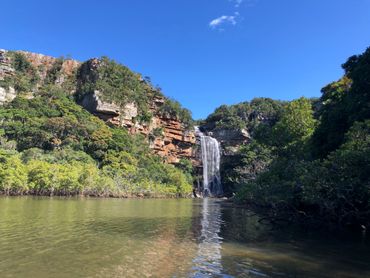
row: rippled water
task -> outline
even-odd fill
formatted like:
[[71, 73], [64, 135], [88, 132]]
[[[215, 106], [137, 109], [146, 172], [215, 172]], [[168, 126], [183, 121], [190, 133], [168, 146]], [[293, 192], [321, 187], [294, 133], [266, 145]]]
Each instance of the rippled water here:
[[141, 200], [34, 198], [0, 198], [0, 277], [195, 277], [370, 277], [370, 244], [365, 236], [358, 235], [350, 239], [328, 234], [321, 238], [306, 234], [273, 230], [268, 226], [259, 222], [259, 218], [248, 211], [227, 207], [220, 201], [210, 199], [198, 200]]

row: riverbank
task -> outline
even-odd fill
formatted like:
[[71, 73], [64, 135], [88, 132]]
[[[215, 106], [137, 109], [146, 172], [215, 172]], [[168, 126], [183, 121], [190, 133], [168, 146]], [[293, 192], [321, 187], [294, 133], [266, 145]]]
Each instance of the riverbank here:
[[191, 194], [168, 193], [152, 192], [96, 192], [92, 191], [74, 192], [65, 192], [57, 191], [51, 192], [45, 191], [47, 192], [0, 192], [0, 197], [20, 197], [24, 196], [45, 197], [81, 197], [104, 198], [127, 199], [139, 199], [143, 198], [152, 199], [174, 199], [179, 198], [184, 199], [188, 199], [193, 198]]

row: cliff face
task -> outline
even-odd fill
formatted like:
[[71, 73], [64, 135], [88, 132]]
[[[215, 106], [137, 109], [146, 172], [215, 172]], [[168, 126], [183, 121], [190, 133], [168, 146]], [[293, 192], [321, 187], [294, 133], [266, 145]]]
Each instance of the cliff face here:
[[[98, 117], [112, 125], [119, 126], [126, 129], [132, 134], [142, 134], [147, 138], [150, 145], [154, 152], [164, 158], [166, 162], [174, 164], [179, 163], [182, 158], [190, 159], [195, 163], [195, 157], [193, 149], [195, 145], [196, 141], [194, 132], [186, 130], [184, 123], [175, 117], [165, 115], [159, 111], [166, 101], [166, 97], [155, 95], [150, 95], [147, 100], [147, 104], [151, 117], [146, 121], [139, 121], [140, 114], [140, 110], [134, 102], [129, 101], [123, 105], [106, 100], [103, 93], [97, 90], [94, 90], [87, 94], [83, 95], [79, 102], [83, 107]], [[93, 82], [98, 81], [100, 77], [97, 71], [99, 67], [99, 59], [92, 59], [84, 63], [69, 59], [59, 59], [45, 55], [19, 51], [32, 65], [36, 70], [37, 80], [29, 91], [21, 93], [22, 95], [30, 98], [34, 96], [43, 85], [50, 81], [50, 73], [53, 76], [52, 83], [62, 87], [72, 94], [76, 93], [80, 85], [86, 81]], [[15, 52], [9, 52], [5, 50], [0, 50], [0, 81], [4, 81], [17, 74], [10, 54]], [[4, 82], [0, 84], [0, 104], [12, 101], [20, 92], [12, 85]], [[81, 70], [81, 66], [85, 67]]]
[[255, 146], [255, 142], [269, 142], [272, 128], [279, 119], [285, 103], [267, 98], [257, 98], [248, 102], [244, 102], [233, 105], [223, 105], [218, 108], [201, 123], [200, 128], [203, 132], [212, 136], [221, 143], [222, 153], [220, 169], [223, 188], [226, 195], [231, 195], [237, 190], [237, 186], [242, 177], [251, 180], [255, 179], [258, 173], [264, 171], [269, 164], [271, 155], [264, 146]]
[[[12, 54], [17, 53], [21, 53], [31, 64], [36, 69], [33, 73], [37, 80], [31, 89], [23, 93], [22, 91], [23, 96], [32, 97], [38, 90], [41, 87], [45, 84], [48, 74], [56, 68], [54, 84], [59, 85], [66, 83], [68, 79], [74, 78], [74, 74], [81, 63], [77, 61], [69, 59], [67, 60], [58, 59], [50, 56], [22, 51], [18, 51], [16, 52], [0, 49], [0, 81], [4, 81], [8, 78], [16, 77], [17, 72], [14, 66]], [[0, 105], [13, 100], [20, 92], [12, 85], [0, 84]], [[57, 68], [54, 66], [60, 62]]]
[[[191, 159], [195, 164], [195, 158], [193, 148], [196, 142], [195, 137], [195, 133], [186, 129], [184, 123], [176, 117], [172, 117], [161, 112], [161, 108], [165, 105], [166, 98], [158, 93], [150, 86], [146, 86], [147, 104], [146, 102], [147, 110], [145, 113], [152, 116], [144, 121], [140, 120], [141, 113], [143, 113], [134, 101], [124, 101], [118, 100], [119, 104], [112, 101], [107, 101], [107, 95], [96, 89], [92, 92], [85, 94], [81, 97], [80, 104], [92, 113], [111, 124], [125, 128], [132, 134], [142, 134], [147, 137], [151, 148], [168, 162], [174, 164], [179, 163], [182, 158]], [[91, 59], [83, 64], [79, 74], [78, 87], [86, 86], [86, 84], [94, 84], [98, 83], [101, 76], [100, 67], [102, 67], [102, 61], [95, 59]], [[145, 82], [139, 78], [141, 83]]]
[[221, 148], [221, 152], [223, 160], [227, 157], [234, 156], [242, 145], [246, 144], [251, 141], [251, 136], [247, 129], [225, 129], [227, 128], [219, 129], [211, 129], [206, 125], [201, 126], [201, 130], [207, 135], [214, 137], [220, 144]]
[[[7, 77], [13, 75], [14, 71], [13, 67], [11, 66], [11, 62], [9, 58], [6, 57], [6, 51], [1, 49], [0, 50], [0, 81], [5, 79]], [[0, 104], [11, 101], [16, 97], [16, 93], [13, 87], [0, 87]]]
[[239, 147], [249, 143], [250, 143], [263, 126], [271, 126], [276, 122], [280, 115], [284, 105], [284, 102], [275, 100], [268, 98], [256, 98], [248, 102], [244, 102], [233, 105], [223, 105], [219, 107], [203, 121], [200, 127], [202, 131], [207, 133], [216, 138], [222, 145], [224, 156], [232, 155], [238, 152]]
[[[221, 181], [223, 186], [224, 193], [227, 195], [231, 194], [230, 188], [231, 188], [230, 184], [233, 184], [233, 181], [230, 181], [232, 177], [230, 174], [230, 170], [234, 170], [243, 158], [240, 154], [241, 147], [249, 143], [252, 139], [250, 133], [245, 129], [228, 129], [224, 128], [220, 129], [206, 129], [210, 126], [204, 125], [200, 127], [204, 134], [211, 136], [217, 140], [220, 144], [221, 149], [220, 170]], [[198, 171], [198, 179], [202, 181], [202, 166], [200, 163]], [[200, 152], [197, 157], [201, 157]]]
[[249, 142], [251, 138], [250, 134], [249, 133], [246, 129], [237, 129], [233, 130], [223, 129], [219, 129], [209, 133], [219, 141], [222, 147], [223, 156], [230, 156], [234, 155], [235, 152], [237, 152], [240, 146]]
[[164, 98], [156, 97], [151, 100], [150, 106], [150, 111], [153, 115], [149, 122], [140, 122], [135, 119], [140, 115], [138, 109], [134, 103], [127, 103], [122, 109], [118, 104], [105, 102], [101, 99], [99, 90], [84, 96], [80, 104], [89, 111], [105, 121], [113, 125], [125, 128], [132, 134], [142, 134], [148, 138], [151, 147], [157, 154], [166, 159], [168, 163], [176, 164], [183, 158], [191, 159], [196, 164], [196, 157], [193, 148], [196, 143], [195, 132], [186, 130], [183, 123], [175, 118], [163, 116], [159, 111], [165, 100]]

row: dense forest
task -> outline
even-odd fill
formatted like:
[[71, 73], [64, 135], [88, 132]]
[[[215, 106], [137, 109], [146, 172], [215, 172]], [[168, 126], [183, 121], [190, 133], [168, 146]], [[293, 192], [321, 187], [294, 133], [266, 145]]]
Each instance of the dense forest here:
[[[63, 59], [57, 59], [40, 83], [39, 69], [35, 68], [21, 52], [7, 52], [8, 56], [16, 73], [0, 81], [0, 86], [4, 88], [13, 87], [17, 93], [16, 98], [0, 107], [0, 192], [10, 195], [32, 194], [37, 195], [79, 195], [124, 197], [131, 196], [187, 196], [192, 188], [192, 177], [186, 167], [181, 164], [177, 167], [164, 163], [162, 159], [151, 151], [147, 140], [139, 134], [133, 135], [124, 129], [107, 124], [78, 105], [79, 98], [97, 88], [105, 93], [104, 97], [122, 104], [132, 101], [140, 108], [139, 121], [148, 121], [151, 116], [148, 109], [148, 98], [155, 94], [163, 95], [148, 82], [141, 81], [139, 76], [122, 65], [103, 57], [100, 61], [99, 75], [86, 80], [79, 78], [88, 62], [84, 63], [60, 84], [56, 82], [60, 76]], [[166, 98], [162, 113], [168, 113], [175, 117], [183, 117], [186, 124], [191, 125], [191, 114], [176, 102]]]
[[361, 55], [351, 57], [342, 66], [345, 72], [343, 78], [324, 87], [320, 99], [310, 99], [302, 98], [289, 102], [284, 102], [267, 99], [254, 99], [253, 101], [231, 106], [221, 106], [202, 123], [205, 128], [212, 131], [219, 129], [247, 129], [251, 136], [247, 143], [242, 144], [232, 158], [224, 162], [222, 173], [224, 189], [230, 194], [237, 192], [235, 198], [237, 202], [265, 212], [271, 220], [278, 222], [292, 221], [312, 225], [345, 226], [363, 228], [370, 224], [370, 49]]

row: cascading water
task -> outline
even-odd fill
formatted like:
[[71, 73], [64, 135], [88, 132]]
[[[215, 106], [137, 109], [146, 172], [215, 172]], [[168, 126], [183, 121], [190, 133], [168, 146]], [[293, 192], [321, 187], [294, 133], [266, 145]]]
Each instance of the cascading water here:
[[213, 195], [214, 196], [219, 196], [223, 194], [223, 192], [220, 175], [220, 145], [218, 141], [214, 138], [210, 136], [205, 136], [197, 127], [196, 132], [200, 139], [201, 145], [202, 158], [203, 168], [203, 192], [205, 196]]

